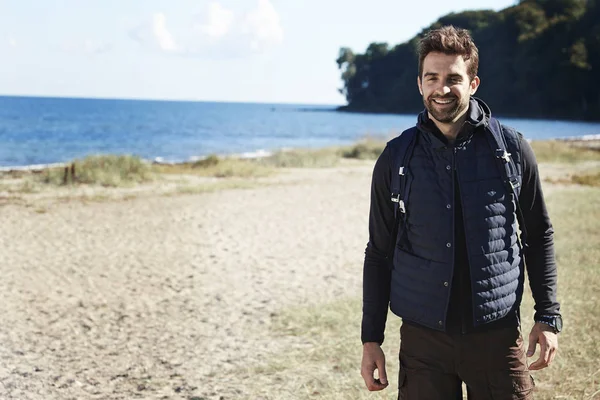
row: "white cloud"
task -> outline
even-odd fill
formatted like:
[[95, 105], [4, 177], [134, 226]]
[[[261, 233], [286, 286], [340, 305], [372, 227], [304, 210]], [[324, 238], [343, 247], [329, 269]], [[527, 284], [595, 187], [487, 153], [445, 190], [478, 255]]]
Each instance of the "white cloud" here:
[[9, 37], [8, 40], [8, 45], [12, 48], [16, 48], [18, 45], [16, 39], [12, 37]]
[[199, 31], [210, 37], [218, 38], [224, 36], [230, 32], [235, 17], [233, 11], [227, 9], [216, 2], [214, 2], [209, 5], [207, 23], [199, 26]]
[[178, 50], [178, 47], [172, 35], [167, 28], [166, 23], [166, 16], [162, 13], [156, 13], [153, 17], [153, 21], [152, 30], [154, 37], [160, 49], [164, 51], [170, 52], [174, 52]]
[[176, 24], [181, 28], [173, 34], [167, 27], [167, 16], [162, 13], [155, 13], [151, 23], [147, 22], [130, 31], [130, 37], [144, 46], [153, 48], [165, 52], [189, 56], [226, 57], [238, 57], [254, 52], [262, 52], [283, 42], [284, 34], [279, 15], [269, 0], [257, 0], [257, 6], [250, 11], [237, 16], [234, 11], [215, 1], [209, 4], [204, 12], [193, 17], [192, 25], [186, 29], [184, 24]]
[[281, 44], [284, 36], [279, 15], [269, 0], [259, 0], [258, 8], [249, 13], [245, 18], [243, 25], [242, 32], [251, 37], [251, 45], [253, 49], [259, 49], [265, 46]]
[[161, 12], [153, 13], [152, 19], [144, 23], [129, 31], [129, 36], [143, 46], [152, 48], [164, 52], [175, 53], [182, 51], [174, 36], [168, 28], [167, 25], [167, 18], [165, 14]]

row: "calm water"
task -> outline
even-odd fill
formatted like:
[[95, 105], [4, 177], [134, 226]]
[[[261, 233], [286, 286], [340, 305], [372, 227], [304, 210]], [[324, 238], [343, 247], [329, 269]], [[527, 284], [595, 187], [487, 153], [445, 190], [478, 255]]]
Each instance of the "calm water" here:
[[[167, 161], [183, 161], [213, 153], [222, 154], [252, 153], [294, 147], [319, 147], [351, 143], [367, 135], [389, 136], [413, 125], [416, 120], [416, 116], [352, 114], [334, 112], [331, 107], [293, 105], [113, 100], [0, 97], [0, 166], [18, 166], [62, 162], [96, 153], [134, 154], [150, 160], [160, 156]], [[593, 123], [514, 119], [502, 119], [503, 122], [518, 129], [531, 139], [541, 139], [594, 134], [600, 134], [600, 123]]]

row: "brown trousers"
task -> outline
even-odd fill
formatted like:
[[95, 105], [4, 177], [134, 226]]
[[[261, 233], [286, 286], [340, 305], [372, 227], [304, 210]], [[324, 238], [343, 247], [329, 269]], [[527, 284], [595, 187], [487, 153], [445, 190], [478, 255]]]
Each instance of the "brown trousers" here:
[[462, 382], [466, 383], [468, 400], [482, 400], [486, 399], [501, 400], [523, 399], [528, 400], [533, 399], [534, 382], [528, 370], [523, 340], [519, 328], [505, 328], [476, 333], [460, 334], [449, 334], [404, 323], [401, 328], [400, 370], [399, 377], [399, 400], [462, 400]]

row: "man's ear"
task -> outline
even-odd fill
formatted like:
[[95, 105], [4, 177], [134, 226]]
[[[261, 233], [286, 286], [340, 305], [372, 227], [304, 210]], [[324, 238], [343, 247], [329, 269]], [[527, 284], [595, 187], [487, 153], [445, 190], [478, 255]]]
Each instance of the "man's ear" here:
[[475, 76], [471, 82], [470, 85], [470, 94], [473, 95], [475, 94], [477, 90], [480, 85], [480, 78], [477, 76]]
[[417, 76], [417, 83], [420, 94], [423, 95], [422, 85], [421, 81], [420, 76]]

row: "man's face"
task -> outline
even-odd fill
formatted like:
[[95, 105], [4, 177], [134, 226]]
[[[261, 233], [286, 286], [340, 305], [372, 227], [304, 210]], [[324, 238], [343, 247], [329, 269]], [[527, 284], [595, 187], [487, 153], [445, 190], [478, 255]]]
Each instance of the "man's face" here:
[[464, 115], [468, 109], [470, 96], [476, 92], [480, 82], [478, 76], [471, 80], [467, 73], [468, 65], [461, 55], [449, 55], [437, 52], [431, 52], [424, 58], [422, 76], [417, 78], [420, 92], [423, 97], [423, 102], [431, 117], [443, 124], [454, 123]]

